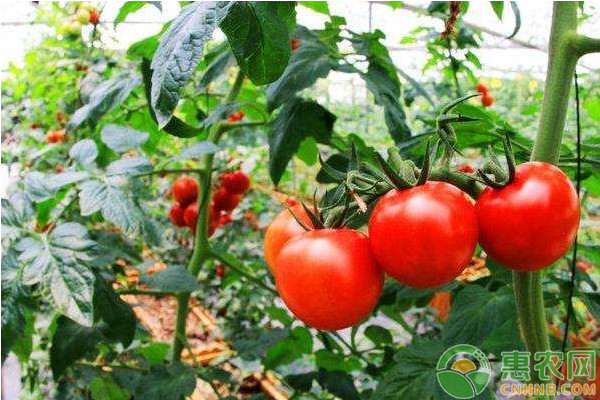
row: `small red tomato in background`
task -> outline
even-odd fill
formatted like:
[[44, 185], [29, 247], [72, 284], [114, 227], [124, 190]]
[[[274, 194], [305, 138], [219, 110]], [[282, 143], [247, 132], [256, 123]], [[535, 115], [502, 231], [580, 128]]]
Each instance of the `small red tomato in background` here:
[[34, 122], [30, 125], [30, 129], [37, 129], [41, 127], [41, 123], [39, 122]]
[[216, 266], [216, 271], [215, 269], [216, 276], [220, 279], [222, 279], [225, 275], [225, 269], [224, 265], [220, 264]]
[[193, 202], [196, 201], [198, 194], [198, 184], [195, 179], [189, 176], [183, 176], [176, 179], [173, 185], [172, 190], [175, 200], [179, 202], [184, 207]]
[[195, 202], [186, 207], [184, 212], [183, 214], [183, 218], [184, 222], [188, 227], [195, 228], [198, 216], [198, 210], [197, 203]]
[[300, 45], [300, 40], [295, 38], [292, 38], [290, 41], [290, 45], [293, 52], [297, 50]]
[[45, 140], [46, 138], [46, 142], [54, 144], [55, 143], [61, 142], [65, 142], [66, 140], [66, 133], [64, 129], [59, 130], [49, 131], [46, 135]]
[[481, 100], [482, 104], [484, 107], [488, 107], [492, 106], [495, 100], [488, 92], [487, 92], [482, 95]]
[[458, 168], [459, 171], [465, 173], [473, 173], [475, 172], [475, 168], [469, 164], [465, 163], [462, 164], [458, 166]]
[[233, 194], [229, 192], [224, 187], [220, 187], [222, 188], [217, 189], [213, 195], [213, 206], [216, 212], [222, 212], [220, 211], [231, 212], [238, 205], [241, 200], [241, 195]]
[[58, 165], [55, 167], [55, 171], [58, 173], [62, 173], [63, 172], [63, 168], [62, 165]]
[[[279, 213], [269, 226], [265, 234], [264, 243], [264, 249], [265, 259], [268, 266], [272, 273], [274, 273], [275, 263], [276, 259], [286, 242], [292, 238], [307, 231], [296, 221], [290, 210], [286, 209]], [[301, 204], [297, 204], [290, 207], [293, 213], [308, 227], [312, 227], [312, 222]]]
[[580, 206], [576, 191], [568, 177], [558, 168], [550, 164], [542, 162], [529, 162], [517, 166], [514, 181], [500, 189], [486, 188], [477, 200], [476, 207], [480, 232], [479, 241], [488, 256], [506, 267], [520, 271], [534, 271], [547, 267], [562, 257], [573, 243], [579, 226], [580, 214]]
[[184, 220], [184, 209], [179, 202], [174, 202], [176, 203], [173, 203], [169, 211], [169, 218], [172, 224], [178, 227], [182, 227], [187, 225], [186, 224]]
[[483, 94], [488, 92], [487, 86], [482, 83], [478, 83], [476, 86], [477, 93], [478, 92]]
[[237, 122], [243, 119], [245, 115], [246, 114], [242, 111], [237, 111], [233, 113], [228, 117], [228, 121], [232, 123]]
[[89, 11], [89, 23], [93, 25], [97, 25], [100, 21], [100, 15], [99, 11], [93, 9]]
[[348, 229], [317, 229], [305, 232], [286, 243], [276, 260], [275, 277], [277, 290], [286, 305], [294, 315], [307, 324], [318, 329], [327, 330], [339, 330], [355, 325], [371, 314], [381, 294], [383, 283], [383, 273], [377, 264], [370, 250], [368, 240], [362, 233]]
[[369, 222], [369, 239], [374, 256], [385, 272], [403, 284], [418, 288], [431, 288], [447, 283], [455, 279], [469, 263], [474, 253], [478, 238], [477, 219], [472, 199], [456, 187], [444, 182], [429, 181], [424, 184], [408, 189], [390, 191], [380, 200], [374, 209]]
[[250, 185], [250, 180], [247, 174], [240, 170], [228, 173], [224, 173], [221, 177], [221, 182], [223, 186], [229, 193], [236, 194], [243, 194], [249, 189]]
[[429, 306], [435, 310], [436, 316], [440, 321], [445, 322], [448, 318], [451, 306], [451, 300], [452, 296], [451, 292], [437, 292], [432, 298], [429, 303]]

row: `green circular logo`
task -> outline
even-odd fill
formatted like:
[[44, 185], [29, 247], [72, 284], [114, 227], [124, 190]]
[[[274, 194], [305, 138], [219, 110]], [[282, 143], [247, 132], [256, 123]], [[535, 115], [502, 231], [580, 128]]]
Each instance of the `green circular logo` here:
[[470, 399], [483, 392], [489, 383], [491, 376], [491, 368], [488, 360], [486, 356], [482, 351], [475, 347], [470, 345], [461, 344], [452, 347], [445, 351], [440, 358], [437, 365], [437, 378], [440, 385], [447, 394], [458, 399]]

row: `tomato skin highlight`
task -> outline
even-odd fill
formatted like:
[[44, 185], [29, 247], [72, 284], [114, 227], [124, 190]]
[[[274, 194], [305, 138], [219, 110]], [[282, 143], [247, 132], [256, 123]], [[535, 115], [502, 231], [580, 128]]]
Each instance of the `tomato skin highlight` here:
[[477, 200], [476, 207], [480, 229], [480, 243], [482, 247], [491, 258], [508, 268], [520, 271], [534, 271], [545, 268], [562, 257], [573, 244], [579, 226], [580, 214], [580, 207], [576, 191], [568, 177], [558, 168], [545, 162], [529, 162], [517, 166], [515, 179], [512, 183], [501, 189], [486, 188]]
[[[264, 253], [266, 262], [271, 272], [274, 273], [276, 259], [286, 242], [292, 238], [297, 236], [307, 231], [296, 221], [290, 210], [286, 209], [279, 213], [269, 226], [265, 234], [264, 243]], [[290, 208], [297, 217], [307, 226], [312, 227], [312, 224], [302, 205], [296, 204], [290, 207]]]
[[197, 181], [193, 178], [189, 176], [183, 176], [176, 179], [173, 185], [172, 190], [175, 200], [179, 202], [184, 207], [188, 205], [197, 200], [198, 194], [198, 185]]
[[354, 325], [370, 315], [376, 305], [382, 290], [384, 275], [373, 257], [366, 236], [356, 230], [344, 229], [320, 229], [307, 231], [286, 243], [276, 260], [275, 276], [276, 286], [281, 298], [294, 315], [308, 325], [323, 330], [340, 330]]
[[186, 224], [184, 220], [184, 213], [185, 209], [183, 208], [179, 202], [174, 202], [169, 211], [169, 218], [171, 222], [174, 226], [181, 227], [186, 226]]
[[374, 209], [369, 224], [369, 241], [374, 255], [379, 264], [391, 277], [408, 286], [419, 288], [431, 288], [450, 282], [459, 275], [468, 264], [474, 253], [476, 247], [478, 234], [476, 215], [472, 199], [458, 188], [445, 182], [428, 181], [424, 184], [410, 189], [390, 191], [380, 200]]

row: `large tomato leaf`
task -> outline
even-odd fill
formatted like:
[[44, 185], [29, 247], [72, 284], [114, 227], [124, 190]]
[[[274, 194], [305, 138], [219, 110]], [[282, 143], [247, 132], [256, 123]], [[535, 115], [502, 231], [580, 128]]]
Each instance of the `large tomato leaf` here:
[[220, 27], [227, 37], [233, 53], [239, 66], [246, 76], [255, 84], [262, 85], [275, 81], [283, 72], [291, 56], [290, 33], [295, 27], [295, 2], [239, 2], [232, 2], [226, 16], [220, 22]]
[[196, 378], [193, 370], [189, 367], [181, 363], [175, 363], [169, 366], [161, 365], [155, 365], [151, 366], [150, 372], [140, 377], [134, 394], [136, 398], [147, 400], [179, 399], [189, 396], [194, 392], [196, 385]]
[[93, 163], [96, 159], [98, 155], [98, 151], [96, 143], [90, 139], [84, 139], [77, 142], [73, 145], [69, 151], [69, 156], [82, 165], [89, 165]]
[[159, 127], [164, 128], [171, 119], [180, 97], [180, 92], [187, 83], [195, 70], [202, 56], [206, 42], [211, 39], [214, 31], [226, 8], [220, 3], [212, 2], [195, 2], [184, 7], [180, 13], [160, 39], [159, 45], [154, 54], [151, 65], [152, 72], [151, 83], [151, 106], [154, 111]]
[[96, 326], [84, 326], [77, 323], [64, 316], [60, 316], [56, 322], [56, 329], [52, 338], [52, 345], [50, 351], [50, 364], [55, 381], [62, 376], [65, 370], [76, 361], [88, 355], [92, 355], [97, 353], [97, 345], [101, 339], [101, 334], [100, 327]]
[[148, 285], [149, 288], [156, 289], [161, 291], [177, 293], [190, 292], [200, 289], [200, 287], [195, 277], [190, 274], [182, 265], [175, 265], [151, 275], [143, 275], [140, 279], [140, 283]]
[[383, 107], [385, 120], [387, 126], [390, 134], [396, 142], [411, 136], [411, 130], [408, 124], [404, 107], [401, 101], [401, 84], [398, 78], [396, 69], [387, 49], [380, 41], [386, 36], [380, 31], [376, 30], [375, 32], [352, 36], [351, 41], [356, 52], [367, 57], [368, 65], [367, 71], [359, 73], [366, 83], [368, 88], [374, 96], [375, 103]]
[[96, 243], [89, 239], [87, 229], [82, 225], [75, 223], [64, 223], [57, 226], [50, 234], [24, 238], [15, 244], [15, 248], [19, 253], [19, 261], [25, 264], [22, 276], [23, 284], [30, 285], [41, 282], [49, 287], [53, 298], [57, 306], [65, 315], [83, 325], [88, 326], [92, 325], [92, 300], [94, 289], [94, 276], [87, 264], [93, 259], [93, 253]]
[[24, 301], [25, 299], [15, 280], [10, 281], [4, 276], [9, 268], [14, 270], [18, 269], [17, 261], [13, 253], [8, 253], [2, 257], [2, 277], [1, 300], [1, 327], [2, 331], [1, 340], [1, 360], [3, 362], [10, 351], [18, 342], [24, 333], [26, 325], [26, 307]]
[[34, 213], [34, 211], [28, 198], [23, 191], [18, 191], [9, 198], [1, 198], [1, 212], [2, 238], [8, 238], [15, 239], [27, 232], [30, 227], [28, 225]]
[[330, 47], [320, 41], [316, 35], [303, 26], [298, 26], [296, 30], [295, 37], [299, 40], [301, 44], [296, 51], [292, 53], [289, 63], [281, 76], [267, 88], [267, 105], [268, 111], [272, 111], [288, 100], [294, 97], [297, 92], [311, 86], [320, 78], [325, 78], [329, 73], [333, 69], [338, 65], [338, 61], [333, 55]]
[[457, 293], [454, 299], [448, 321], [445, 326], [443, 337], [444, 341], [448, 346], [459, 344], [469, 344], [480, 347], [483, 351], [492, 352], [511, 349], [521, 348], [522, 344], [518, 334], [516, 308], [513, 290], [507, 286], [503, 287], [496, 291], [492, 292], [479, 285], [469, 285]]
[[92, 127], [95, 126], [99, 119], [115, 107], [120, 104], [128, 97], [132, 90], [138, 86], [143, 82], [139, 76], [122, 75], [113, 79], [103, 82], [91, 93], [89, 102], [74, 113], [67, 125], [67, 130], [74, 130], [81, 126], [83, 123], [88, 122]]
[[131, 398], [131, 394], [128, 390], [117, 385], [111, 377], [106, 375], [98, 376], [93, 379], [90, 385], [90, 389], [93, 400], [127, 400]]
[[120, 341], [126, 348], [132, 341], [135, 333], [136, 325], [136, 319], [131, 306], [120, 298], [102, 277], [96, 275], [94, 298], [93, 297], [94, 313], [94, 319], [97, 321], [102, 321], [105, 325], [101, 331], [107, 338]]
[[269, 172], [272, 180], [276, 185], [282, 176], [290, 159], [299, 148], [302, 141], [307, 137], [313, 137], [317, 142], [326, 144], [330, 141], [336, 116], [314, 101], [297, 98], [293, 98], [285, 104], [273, 122], [269, 135]]
[[286, 365], [298, 359], [303, 355], [312, 353], [313, 345], [312, 336], [307, 328], [301, 327], [296, 327], [290, 331], [287, 337], [283, 340], [278, 342], [273, 346], [269, 348], [263, 361], [265, 368], [269, 369], [273, 369], [278, 366]]

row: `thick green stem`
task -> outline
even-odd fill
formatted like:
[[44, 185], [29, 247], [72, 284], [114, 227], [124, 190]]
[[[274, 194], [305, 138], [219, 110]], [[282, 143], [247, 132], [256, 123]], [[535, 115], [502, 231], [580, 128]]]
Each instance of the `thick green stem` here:
[[[561, 141], [564, 128], [572, 78], [579, 55], [574, 46], [574, 38], [577, 38], [577, 2], [555, 2], [553, 11], [551, 32], [549, 46], [548, 68], [544, 92], [544, 96], [539, 127], [531, 158], [534, 161], [543, 161], [554, 164], [558, 163]], [[542, 287], [542, 271], [538, 272], [513, 272], [516, 301], [521, 333], [528, 350], [531, 354], [549, 349], [549, 345]], [[536, 382], [539, 378], [532, 369], [532, 377]]]
[[[191, 275], [196, 277], [205, 261], [210, 257], [210, 248], [208, 238], [209, 212], [209, 207], [211, 196], [211, 174], [214, 154], [208, 154], [203, 157], [202, 173], [198, 174], [200, 185], [197, 201], [198, 207], [198, 216], [193, 251], [188, 263], [187, 268]], [[186, 335], [186, 323], [189, 307], [190, 293], [182, 293], [177, 295], [177, 310], [172, 349], [172, 361], [179, 361], [181, 357], [181, 352], [185, 345]], [[238, 96], [244, 81], [244, 77], [240, 70], [225, 101], [228, 102], [234, 101]], [[208, 140], [217, 144], [225, 130], [223, 123], [219, 122], [212, 126], [209, 135]]]

